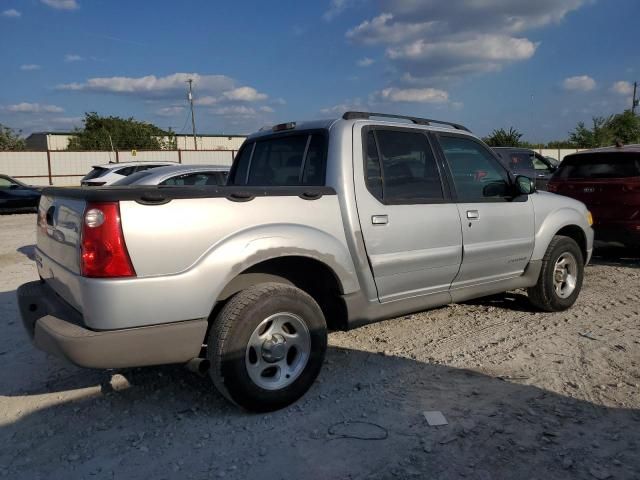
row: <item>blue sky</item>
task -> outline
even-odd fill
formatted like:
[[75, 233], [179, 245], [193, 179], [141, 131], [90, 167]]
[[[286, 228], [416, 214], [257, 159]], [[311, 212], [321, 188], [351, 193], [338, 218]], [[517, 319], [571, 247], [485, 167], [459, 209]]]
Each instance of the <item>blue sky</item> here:
[[565, 138], [578, 121], [621, 111], [631, 105], [630, 83], [640, 79], [640, 36], [637, 30], [640, 7], [638, 0], [538, 0], [534, 2], [499, 0], [351, 0], [213, 2], [209, 1], [23, 0], [0, 0], [0, 51], [3, 65], [0, 77], [0, 123], [28, 132], [46, 130], [68, 130], [80, 124], [86, 110], [108, 115], [131, 116], [182, 132], [189, 132], [185, 78], [194, 77], [197, 129], [203, 133], [247, 133], [265, 125], [291, 120], [335, 117], [346, 109], [394, 112], [463, 122], [481, 136], [498, 127], [516, 126], [531, 142]]

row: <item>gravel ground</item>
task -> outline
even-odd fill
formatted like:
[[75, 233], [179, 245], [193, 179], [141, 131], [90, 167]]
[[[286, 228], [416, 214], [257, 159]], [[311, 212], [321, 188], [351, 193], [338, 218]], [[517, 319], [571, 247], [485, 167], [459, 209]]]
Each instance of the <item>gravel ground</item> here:
[[[22, 283], [38, 278], [30, 257], [35, 239], [35, 215], [0, 216], [0, 394], [0, 475], [11, 479], [138, 478], [385, 479], [389, 478], [484, 479], [640, 478], [640, 261], [635, 257], [616, 260], [622, 252], [608, 251], [587, 268], [584, 291], [572, 310], [554, 314], [535, 313], [529, 308], [524, 292], [515, 292], [391, 320], [348, 332], [332, 332], [325, 368], [311, 391], [297, 404], [269, 415], [252, 415], [227, 404], [208, 381], [177, 366], [116, 371], [96, 371], [77, 368], [33, 349], [22, 330], [14, 290]], [[449, 425], [428, 426], [423, 411], [442, 411]]]

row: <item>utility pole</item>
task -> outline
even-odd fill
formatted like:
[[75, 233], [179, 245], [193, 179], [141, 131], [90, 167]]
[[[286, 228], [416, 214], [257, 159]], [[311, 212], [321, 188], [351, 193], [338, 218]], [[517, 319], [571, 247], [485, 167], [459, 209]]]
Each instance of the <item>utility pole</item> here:
[[192, 84], [193, 80], [191, 78], [187, 80], [187, 81], [189, 85], [188, 100], [189, 98], [191, 112], [192, 128], [194, 143], [194, 149], [197, 150], [197, 142], [195, 122], [194, 111], [193, 99], [192, 88]]
[[634, 82], [633, 96], [632, 107], [632, 113], [635, 114], [635, 110], [638, 105], [639, 107], [640, 101], [636, 96], [637, 90], [637, 82], [638, 81]]

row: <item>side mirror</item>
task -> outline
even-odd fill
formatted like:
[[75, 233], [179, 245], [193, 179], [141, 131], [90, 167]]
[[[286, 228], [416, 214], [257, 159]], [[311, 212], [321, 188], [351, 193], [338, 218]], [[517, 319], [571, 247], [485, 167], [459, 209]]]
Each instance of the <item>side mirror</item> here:
[[521, 194], [528, 195], [534, 193], [536, 189], [535, 181], [528, 177], [523, 175], [519, 175], [515, 177], [515, 182], [518, 193]]

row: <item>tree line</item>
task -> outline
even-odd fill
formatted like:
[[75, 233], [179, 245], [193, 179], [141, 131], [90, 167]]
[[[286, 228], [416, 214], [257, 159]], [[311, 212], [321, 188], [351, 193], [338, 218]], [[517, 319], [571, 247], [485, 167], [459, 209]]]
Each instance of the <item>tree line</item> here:
[[[114, 116], [101, 116], [94, 112], [85, 113], [82, 128], [76, 128], [72, 133], [67, 150], [72, 151], [99, 151], [122, 150], [150, 150], [173, 149], [177, 148], [175, 134], [171, 129], [167, 130], [162, 129], [148, 122], [138, 121], [132, 118], [122, 118]], [[16, 151], [25, 150], [26, 146], [25, 141], [20, 132], [0, 124], [0, 151]]]
[[587, 126], [584, 122], [579, 122], [573, 131], [569, 132], [569, 137], [565, 140], [557, 140], [542, 144], [535, 144], [521, 139], [524, 135], [512, 126], [507, 131], [503, 128], [493, 130], [491, 134], [483, 138], [484, 142], [493, 147], [553, 148], [595, 148], [613, 145], [617, 143], [628, 144], [640, 143], [640, 117], [627, 110], [625, 112], [605, 117], [593, 117], [591, 126]]
[[[114, 116], [100, 116], [95, 112], [85, 113], [82, 128], [75, 128], [67, 150], [73, 151], [110, 150], [147, 150], [176, 149], [175, 133], [171, 129], [164, 130], [148, 122], [138, 121], [131, 117], [126, 119]], [[619, 142], [625, 144], [640, 143], [640, 118], [628, 110], [622, 113], [604, 117], [593, 117], [590, 127], [580, 121], [566, 140], [557, 140], [542, 144], [533, 144], [523, 139], [523, 134], [513, 127], [496, 129], [489, 135], [483, 139], [488, 145], [493, 147], [504, 146], [533, 148], [596, 148], [615, 144]], [[0, 124], [0, 151], [16, 151], [25, 150], [26, 146], [25, 141], [20, 132]]]

